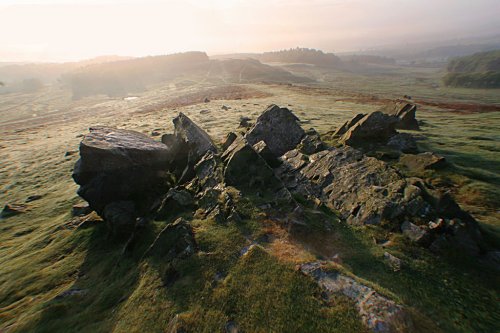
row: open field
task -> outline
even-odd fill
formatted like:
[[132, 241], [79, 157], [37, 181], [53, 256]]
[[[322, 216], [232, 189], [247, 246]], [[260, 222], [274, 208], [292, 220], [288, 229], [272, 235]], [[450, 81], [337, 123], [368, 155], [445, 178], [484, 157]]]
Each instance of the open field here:
[[[437, 256], [408, 242], [399, 234], [368, 227], [348, 227], [331, 212], [307, 215], [309, 219], [325, 221], [328, 230], [316, 227], [306, 233], [289, 233], [264, 215], [259, 208], [263, 198], [250, 197], [240, 205], [249, 210], [248, 217], [239, 225], [222, 226], [209, 219], [191, 221], [201, 251], [179, 264], [183, 275], [172, 287], [163, 281], [166, 264], [153, 258], [142, 258], [145, 251], [166, 221], [154, 221], [140, 236], [140, 243], [125, 257], [122, 246], [108, 241], [104, 222], [83, 230], [71, 224], [71, 206], [81, 201], [76, 194], [77, 186], [71, 178], [71, 171], [78, 157], [78, 145], [89, 126], [102, 125], [134, 130], [147, 134], [173, 132], [172, 119], [182, 111], [207, 132], [216, 143], [221, 143], [228, 132], [237, 130], [241, 117], [256, 119], [269, 103], [287, 107], [298, 116], [304, 129], [313, 127], [321, 133], [332, 130], [356, 114], [375, 111], [390, 100], [409, 94], [418, 104], [417, 118], [423, 122], [419, 147], [444, 155], [453, 164], [431, 176], [437, 183], [447, 183], [459, 203], [475, 216], [493, 243], [499, 245], [500, 235], [500, 91], [442, 88], [439, 81], [441, 73], [438, 69], [385, 67], [359, 73], [292, 66], [282, 66], [294, 74], [319, 80], [309, 84], [218, 83], [214, 80], [186, 84], [186, 78], [155, 85], [126, 99], [92, 95], [73, 102], [69, 91], [50, 86], [35, 94], [0, 95], [0, 203], [23, 202], [31, 195], [42, 195], [41, 199], [29, 203], [29, 212], [0, 221], [0, 332], [43, 332], [66, 331], [104, 332], [169, 332], [177, 321], [193, 332], [222, 332], [227, 321], [234, 321], [246, 332], [361, 332], [365, 330], [351, 301], [345, 297], [338, 297], [333, 304], [326, 304], [317, 286], [296, 271], [295, 265], [313, 259], [328, 259], [338, 253], [343, 260], [335, 268], [369, 284], [376, 290], [411, 309], [411, 318], [400, 330], [426, 332], [496, 332], [499, 327], [499, 281], [497, 272], [487, 270], [481, 262], [453, 253]], [[394, 273], [382, 258], [386, 250], [402, 259], [406, 266]], [[267, 239], [245, 256], [239, 256], [240, 250], [262, 236]], [[374, 239], [390, 239], [394, 245], [387, 249], [380, 247]], [[81, 294], [64, 297], [56, 297], [69, 289], [83, 290]], [[212, 282], [220, 271], [225, 277], [220, 281]]]

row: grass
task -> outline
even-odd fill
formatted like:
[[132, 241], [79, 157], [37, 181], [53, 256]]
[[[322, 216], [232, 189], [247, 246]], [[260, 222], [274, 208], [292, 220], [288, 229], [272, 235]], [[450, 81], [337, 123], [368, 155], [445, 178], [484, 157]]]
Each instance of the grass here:
[[[144, 109], [209, 86], [198, 83], [177, 89], [161, 84], [132, 102], [97, 97], [69, 103], [63, 92], [32, 96], [40, 101], [37, 112], [43, 114], [55, 106], [64, 113], [63, 105], [71, 111], [71, 121], [22, 130], [12, 127], [19, 115], [30, 114], [26, 96], [9, 96], [0, 107], [5, 112], [6, 127], [1, 139], [0, 202], [23, 202], [29, 195], [42, 194], [42, 199], [32, 202], [28, 213], [0, 220], [0, 330], [8, 328], [7, 332], [145, 332], [162, 332], [175, 323], [194, 332], [222, 331], [228, 321], [233, 321], [246, 332], [363, 332], [359, 316], [351, 301], [339, 295], [332, 304], [325, 304], [317, 285], [294, 269], [297, 263], [340, 256], [342, 263], [337, 269], [368, 284], [381, 293], [403, 304], [409, 309], [411, 325], [407, 330], [421, 332], [497, 332], [500, 309], [498, 303], [498, 275], [476, 260], [453, 250], [438, 257], [405, 241], [399, 234], [378, 228], [351, 228], [340, 222], [334, 213], [323, 207], [316, 210], [302, 197], [294, 198], [304, 206], [309, 228], [287, 229], [256, 208], [271, 199], [247, 193], [240, 200], [238, 209], [245, 217], [242, 223], [222, 225], [210, 220], [190, 220], [200, 251], [191, 257], [171, 263], [158, 257], [142, 257], [145, 251], [167, 221], [155, 221], [142, 231], [132, 249], [123, 256], [123, 244], [109, 239], [105, 225], [76, 230], [67, 228], [72, 204], [78, 201], [70, 173], [77, 156], [63, 157], [66, 151], [75, 150], [80, 139], [75, 137], [91, 124], [115, 125], [150, 133], [153, 129], [171, 130], [170, 120], [179, 111], [183, 111], [218, 140], [237, 127], [240, 115], [257, 117], [267, 104], [274, 103], [291, 108], [304, 122], [303, 128], [313, 127], [325, 133], [359, 112], [369, 112], [381, 107], [379, 102], [365, 99], [364, 94], [398, 97], [405, 93], [417, 98], [490, 103], [498, 103], [498, 92], [449, 88], [431, 88], [438, 75], [436, 69], [402, 69], [367, 73], [329, 73], [323, 90], [275, 85], [251, 85], [252, 89], [268, 92], [272, 97], [219, 101], [140, 113]], [[499, 112], [459, 114], [423, 105], [416, 116], [424, 121], [421, 134], [427, 138], [419, 143], [421, 148], [435, 151], [445, 156], [454, 166], [426, 176], [436, 184], [445, 183], [453, 186], [455, 197], [481, 221], [488, 242], [498, 245], [499, 167]], [[385, 250], [404, 260], [402, 271], [394, 272], [382, 257]], [[262, 244], [241, 258], [239, 251], [258, 238]], [[179, 274], [175, 283], [166, 285], [166, 276], [172, 265]], [[69, 289], [84, 289], [84, 294], [56, 298]], [[384, 249], [373, 240], [392, 240], [393, 246]], [[81, 118], [74, 116], [83, 109], [88, 110]], [[221, 111], [221, 105], [231, 106], [231, 111]], [[22, 112], [14, 112], [17, 102]], [[201, 115], [200, 108], [210, 111]]]

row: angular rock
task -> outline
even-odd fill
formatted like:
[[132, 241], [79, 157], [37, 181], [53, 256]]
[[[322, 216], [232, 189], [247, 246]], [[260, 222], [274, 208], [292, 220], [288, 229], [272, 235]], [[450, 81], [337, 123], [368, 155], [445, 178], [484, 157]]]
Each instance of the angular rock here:
[[137, 132], [106, 127], [95, 127], [90, 129], [90, 133], [85, 136], [80, 145], [80, 157], [75, 166], [73, 173], [73, 177], [76, 183], [80, 185], [78, 194], [89, 203], [90, 207], [102, 216], [107, 205], [117, 201], [130, 201], [134, 202], [136, 214], [146, 214], [149, 210], [151, 204], [159, 193], [165, 192], [168, 187], [168, 176], [165, 171], [172, 157], [170, 149], [164, 144], [155, 141], [143, 134]]
[[252, 147], [266, 162], [269, 166], [273, 168], [278, 166], [280, 163], [278, 159], [276, 158], [267, 145], [264, 141], [259, 141], [259, 142], [253, 145]]
[[275, 105], [271, 105], [259, 116], [254, 126], [248, 132], [245, 137], [250, 145], [254, 145], [260, 141], [264, 141], [275, 157], [279, 157], [288, 151], [294, 149], [300, 142], [305, 133], [298, 123], [298, 119], [291, 111], [286, 108], [281, 108]]
[[408, 154], [413, 154], [418, 152], [417, 144], [415, 138], [411, 134], [407, 133], [398, 133], [390, 138], [387, 143], [387, 146], [398, 151]]
[[408, 221], [406, 221], [402, 223], [401, 228], [402, 233], [409, 239], [414, 242], [421, 243], [426, 241], [428, 236], [427, 231], [416, 225]]
[[192, 120], [182, 113], [178, 113], [180, 114], [175, 118], [173, 120], [176, 138], [181, 140], [187, 143], [190, 148], [190, 151], [193, 153], [194, 161], [196, 161], [204, 155], [207, 151], [211, 151], [216, 152], [217, 150], [211, 139], [205, 131], [195, 124]]
[[162, 201], [156, 217], [162, 219], [167, 217], [168, 215], [175, 214], [185, 211], [185, 210], [193, 207], [194, 201], [191, 193], [180, 187], [169, 189]]
[[443, 167], [447, 164], [445, 158], [434, 153], [429, 152], [425, 152], [415, 155], [408, 154], [400, 157], [400, 163], [406, 166], [409, 170], [414, 171], [419, 171], [431, 169], [438, 169]]
[[34, 201], [38, 200], [42, 198], [42, 195], [32, 195], [30, 196], [24, 201], [28, 203]]
[[227, 184], [246, 187], [276, 189], [280, 187], [279, 181], [275, 178], [272, 170], [262, 157], [254, 150], [244, 138], [239, 138], [234, 141], [222, 155], [222, 159], [225, 165], [224, 172], [224, 178]]
[[357, 145], [369, 144], [375, 142], [386, 143], [388, 139], [397, 133], [395, 127], [398, 121], [397, 117], [385, 114], [379, 111], [376, 111], [365, 116], [347, 131], [341, 138], [339, 142], [352, 146]]
[[367, 115], [365, 114], [359, 113], [361, 114], [358, 114], [346, 122], [336, 130], [333, 132], [333, 136], [338, 137], [343, 135], [360, 120], [365, 116]]
[[384, 252], [384, 259], [386, 259], [389, 264], [394, 271], [398, 271], [401, 269], [402, 263], [401, 259], [397, 258], [397, 257], [387, 252]]
[[415, 104], [409, 103], [405, 101], [397, 101], [392, 103], [385, 107], [382, 111], [390, 115], [396, 116], [399, 120], [396, 126], [397, 129], [414, 130], [419, 130], [420, 128], [417, 120], [416, 119], [416, 113], [417, 107]]
[[326, 149], [326, 146], [322, 141], [318, 132], [312, 128], [307, 131], [306, 132], [299, 145], [299, 148], [300, 152], [309, 155], [313, 154]]

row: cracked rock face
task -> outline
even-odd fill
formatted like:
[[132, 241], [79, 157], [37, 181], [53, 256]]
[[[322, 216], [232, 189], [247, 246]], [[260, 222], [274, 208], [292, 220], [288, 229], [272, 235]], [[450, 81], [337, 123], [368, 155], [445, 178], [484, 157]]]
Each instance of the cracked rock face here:
[[177, 139], [185, 142], [188, 144], [193, 155], [194, 161], [196, 161], [204, 155], [207, 151], [211, 151], [216, 152], [217, 150], [211, 139], [206, 132], [197, 125], [189, 118], [182, 113], [178, 113], [180, 114], [175, 118], [173, 120], [175, 131], [174, 135]]
[[403, 313], [403, 307], [391, 300], [381, 295], [371, 288], [362, 284], [350, 277], [333, 271], [331, 272], [323, 270], [320, 262], [313, 262], [300, 265], [300, 271], [314, 279], [321, 289], [325, 291], [328, 298], [335, 294], [342, 294], [353, 300], [364, 324], [370, 329], [375, 332], [391, 332], [391, 323], [397, 319]]
[[291, 111], [286, 108], [281, 108], [275, 105], [271, 105], [259, 116], [255, 124], [248, 132], [245, 137], [250, 145], [254, 145], [260, 141], [264, 141], [274, 155], [274, 156], [278, 157], [290, 150], [295, 148], [300, 142], [305, 133], [299, 124], [298, 119]]
[[396, 125], [396, 129], [415, 130], [420, 130], [419, 125], [416, 119], [416, 115], [417, 105], [403, 101], [397, 101], [390, 104], [385, 108], [382, 111], [390, 115], [393, 115], [397, 117], [399, 121]]

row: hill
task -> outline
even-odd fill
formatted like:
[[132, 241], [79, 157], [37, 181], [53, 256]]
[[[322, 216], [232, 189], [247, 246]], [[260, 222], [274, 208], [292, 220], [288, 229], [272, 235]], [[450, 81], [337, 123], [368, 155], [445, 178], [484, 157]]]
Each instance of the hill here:
[[448, 72], [444, 78], [444, 83], [449, 86], [475, 88], [500, 88], [500, 50], [479, 53], [469, 56], [452, 59], [448, 64], [447, 69]]

